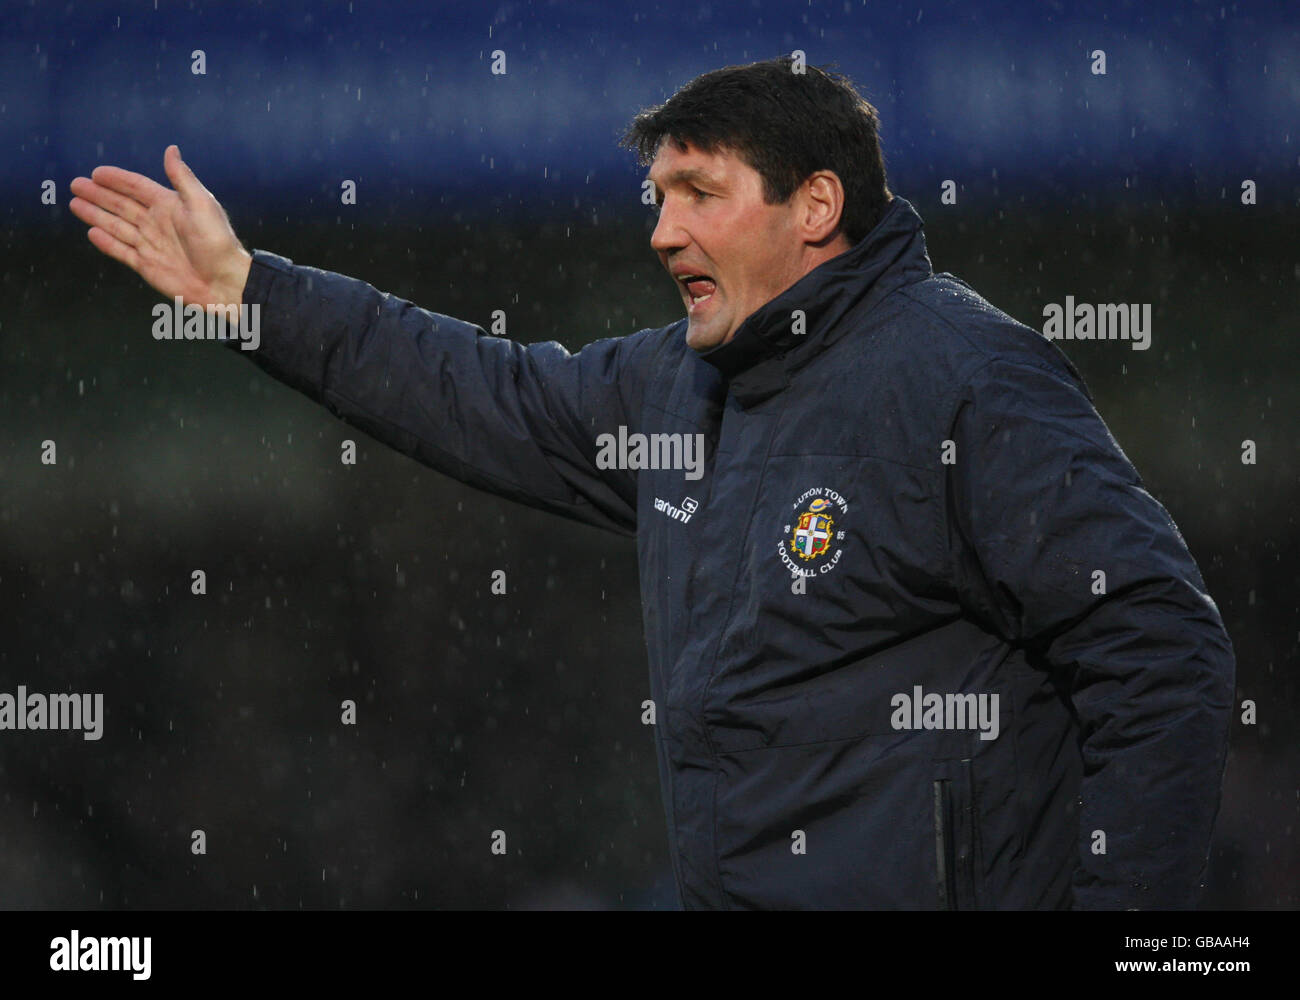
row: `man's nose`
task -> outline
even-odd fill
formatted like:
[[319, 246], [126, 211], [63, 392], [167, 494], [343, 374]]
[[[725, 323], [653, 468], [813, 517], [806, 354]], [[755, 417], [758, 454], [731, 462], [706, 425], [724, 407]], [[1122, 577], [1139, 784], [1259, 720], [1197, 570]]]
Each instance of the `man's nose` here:
[[665, 198], [660, 208], [656, 225], [651, 237], [651, 248], [660, 254], [683, 248], [687, 244], [688, 238], [678, 222], [674, 199]]

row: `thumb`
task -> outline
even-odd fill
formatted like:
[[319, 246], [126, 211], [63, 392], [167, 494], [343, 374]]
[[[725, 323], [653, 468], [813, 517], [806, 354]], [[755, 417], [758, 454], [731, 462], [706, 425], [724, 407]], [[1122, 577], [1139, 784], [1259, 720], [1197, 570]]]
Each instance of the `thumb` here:
[[174, 188], [186, 203], [204, 193], [205, 189], [192, 171], [182, 159], [178, 146], [174, 144], [167, 147], [164, 156], [164, 169]]

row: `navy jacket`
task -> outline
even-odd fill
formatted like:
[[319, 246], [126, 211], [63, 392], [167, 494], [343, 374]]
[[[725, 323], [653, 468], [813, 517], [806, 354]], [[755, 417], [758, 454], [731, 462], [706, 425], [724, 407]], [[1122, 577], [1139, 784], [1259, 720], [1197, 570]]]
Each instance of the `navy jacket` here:
[[[684, 344], [685, 322], [592, 343], [573, 355], [554, 342], [524, 346], [378, 291], [363, 282], [256, 252], [243, 298], [261, 306], [261, 348], [245, 356], [381, 441], [473, 487], [637, 539], [657, 753], [676, 883], [685, 908], [1144, 908], [1193, 906], [1204, 873], [1220, 792], [1234, 679], [1233, 647], [1182, 536], [1108, 431], [1075, 367], [1048, 339], [997, 310], [956, 277], [932, 272], [916, 211], [898, 197], [869, 236], [750, 315], [730, 342], [698, 355]], [[702, 474], [611, 461], [608, 442], [634, 443], [636, 435], [702, 435]]]

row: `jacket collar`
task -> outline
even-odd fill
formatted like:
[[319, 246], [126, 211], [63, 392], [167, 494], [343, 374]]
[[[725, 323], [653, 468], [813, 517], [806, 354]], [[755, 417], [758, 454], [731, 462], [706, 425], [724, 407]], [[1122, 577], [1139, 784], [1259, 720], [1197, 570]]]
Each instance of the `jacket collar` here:
[[[907, 200], [895, 195], [875, 228], [854, 247], [817, 267], [745, 319], [731, 340], [697, 355], [714, 367], [729, 381], [731, 392], [745, 409], [768, 398], [786, 386], [791, 375], [848, 332], [851, 324], [843, 322], [846, 314], [880, 297], [902, 284], [922, 279], [932, 274], [919, 215]], [[804, 334], [797, 333], [791, 316], [796, 308], [805, 312]]]

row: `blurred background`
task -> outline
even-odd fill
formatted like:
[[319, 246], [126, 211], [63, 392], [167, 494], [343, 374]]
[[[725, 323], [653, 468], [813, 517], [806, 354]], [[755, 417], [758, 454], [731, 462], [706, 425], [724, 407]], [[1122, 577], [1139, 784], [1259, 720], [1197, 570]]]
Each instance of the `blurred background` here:
[[[1150, 302], [1153, 343], [1058, 341], [1083, 374], [1110, 429], [1183, 533], [1236, 644], [1239, 701], [1256, 703], [1256, 724], [1234, 723], [1205, 908], [1295, 908], [1300, 894], [1298, 723], [1297, 308], [1300, 285], [1300, 37], [1293, 5], [1160, 2], [1094, 4], [1085, 18], [1057, 4], [860, 3], [516, 3], [0, 3], [0, 352], [0, 690], [104, 692], [104, 738], [61, 732], [0, 732], [0, 908], [672, 908], [676, 906], [651, 735], [639, 718], [648, 687], [633, 543], [473, 491], [376, 444], [218, 345], [152, 340], [152, 290], [92, 247], [67, 207], [69, 180], [107, 162], [163, 179], [162, 150], [171, 141], [226, 208], [244, 244], [359, 277], [427, 308], [485, 325], [503, 308], [514, 340], [583, 343], [677, 320], [681, 302], [647, 245], [653, 222], [639, 199], [643, 170], [615, 143], [627, 119], [704, 71], [803, 50], [810, 65], [836, 64], [880, 110], [890, 184], [924, 216], [932, 261], [1037, 330], [1048, 302]], [[357, 466], [339, 464], [339, 441], [358, 440]], [[340, 725], [341, 700], [356, 700], [358, 725]], [[507, 831], [509, 854], [489, 853], [494, 829]], [[190, 594], [192, 570], [207, 572], [207, 596]], [[507, 571], [508, 595], [489, 592], [494, 569]], [[40, 464], [43, 440], [57, 442], [57, 466]], [[191, 854], [191, 831], [202, 829], [208, 853]], [[356, 182], [356, 205], [341, 204], [343, 181]], [[956, 205], [940, 201], [943, 181], [955, 181]]]

